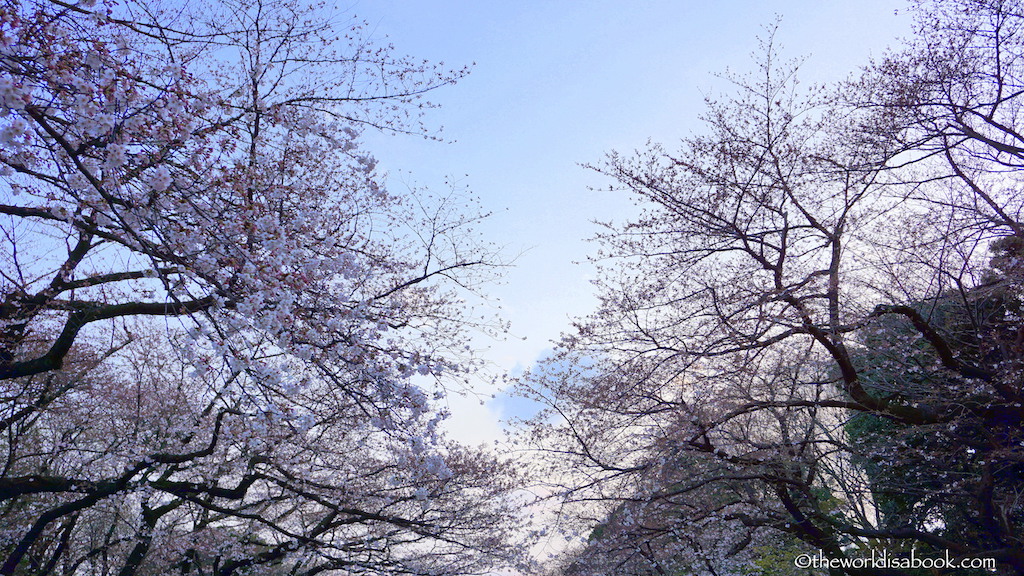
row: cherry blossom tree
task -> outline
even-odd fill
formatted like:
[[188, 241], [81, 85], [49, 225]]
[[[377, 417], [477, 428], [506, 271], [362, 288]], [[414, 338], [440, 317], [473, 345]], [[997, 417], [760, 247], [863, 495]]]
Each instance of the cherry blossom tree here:
[[[919, 38], [866, 69], [861, 79], [835, 88], [800, 86], [794, 63], [781, 62], [769, 39], [757, 72], [733, 77], [735, 94], [708, 102], [705, 133], [686, 139], [678, 152], [654, 144], [634, 155], [613, 154], [597, 168], [647, 208], [638, 220], [610, 227], [601, 239], [600, 307], [563, 338], [554, 365], [526, 379], [528, 391], [551, 407], [536, 419], [527, 440], [549, 455], [546, 472], [565, 504], [564, 532], [590, 540], [580, 562], [571, 563], [565, 573], [660, 573], [747, 573], [762, 547], [776, 542], [841, 560], [886, 553], [996, 559], [1001, 573], [1024, 573], [1024, 511], [1020, 503], [1024, 433], [1021, 302], [1020, 109], [1024, 11], [1017, 2], [941, 1], [919, 3]], [[866, 566], [844, 570], [851, 574], [895, 573], [900, 570]]]
[[514, 558], [514, 477], [505, 461], [445, 441], [434, 401], [469, 377], [477, 366], [466, 347], [466, 329], [502, 329], [496, 322], [469, 320], [466, 303], [501, 262], [472, 232], [481, 215], [464, 195], [392, 194], [357, 140], [365, 128], [432, 137], [420, 120], [425, 94], [464, 75], [398, 56], [325, 7], [296, 2], [128, 3], [5, 0], [0, 6], [0, 229], [5, 237], [0, 282], [0, 428], [4, 450], [0, 489], [0, 574], [450, 574], [477, 573]]

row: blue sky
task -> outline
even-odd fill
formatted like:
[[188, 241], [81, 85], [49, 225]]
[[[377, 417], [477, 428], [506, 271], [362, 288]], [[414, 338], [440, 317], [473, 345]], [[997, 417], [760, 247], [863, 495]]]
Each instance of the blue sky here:
[[[437, 91], [430, 98], [443, 107], [428, 114], [428, 124], [444, 127], [445, 144], [404, 136], [367, 135], [367, 141], [397, 192], [406, 182], [441, 190], [449, 178], [479, 194], [484, 207], [495, 214], [483, 228], [484, 236], [518, 258], [502, 284], [490, 290], [512, 324], [512, 337], [504, 341], [480, 340], [496, 371], [518, 371], [531, 365], [569, 325], [570, 319], [590, 312], [595, 304], [589, 283], [592, 271], [584, 261], [597, 247], [585, 240], [597, 232], [593, 220], [622, 220], [635, 211], [629, 198], [595, 189], [611, 183], [578, 164], [599, 162], [609, 150], [629, 151], [643, 146], [648, 139], [668, 145], [698, 130], [705, 94], [714, 94], [726, 87], [715, 73], [752, 70], [758, 35], [780, 18], [776, 41], [785, 57], [806, 57], [800, 77], [807, 83], [840, 80], [909, 33], [910, 20], [902, 2], [891, 0], [685, 1], [477, 1], [361, 0], [343, 5], [349, 13], [368, 22], [372, 39], [392, 42], [399, 52], [456, 67], [476, 62], [471, 74], [457, 85]], [[451, 398], [453, 435], [466, 442], [486, 441], [499, 436], [498, 419], [526, 409], [500, 393], [498, 399], [481, 406], [477, 399]]]

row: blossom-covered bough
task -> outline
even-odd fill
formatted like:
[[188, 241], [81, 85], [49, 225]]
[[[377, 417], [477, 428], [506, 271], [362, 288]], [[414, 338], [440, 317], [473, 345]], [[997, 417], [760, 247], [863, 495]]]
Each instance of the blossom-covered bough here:
[[493, 272], [499, 258], [476, 240], [471, 227], [481, 216], [460, 197], [397, 196], [386, 189], [357, 137], [366, 128], [430, 136], [418, 120], [424, 94], [464, 75], [393, 55], [391, 47], [376, 47], [325, 7], [287, 2], [115, 3], [9, 0], [0, 4], [0, 229], [4, 234], [0, 282], [0, 447], [0, 574], [162, 574], [473, 573], [512, 558], [511, 476], [502, 461], [443, 440], [432, 396], [465, 379], [476, 367], [465, 343], [466, 328], [501, 328], [468, 320], [463, 301]]

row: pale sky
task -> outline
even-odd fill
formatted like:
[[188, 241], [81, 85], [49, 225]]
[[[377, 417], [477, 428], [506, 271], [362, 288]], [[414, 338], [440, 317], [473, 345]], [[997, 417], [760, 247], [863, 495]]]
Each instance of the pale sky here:
[[[408, 182], [443, 191], [447, 177], [473, 190], [493, 216], [482, 229], [487, 240], [506, 247], [507, 256], [519, 255], [502, 284], [488, 290], [502, 305], [513, 336], [505, 341], [480, 340], [497, 371], [517, 372], [532, 365], [575, 317], [591, 312], [596, 304], [589, 282], [592, 270], [584, 261], [597, 247], [586, 240], [597, 231], [594, 220], [621, 220], [634, 211], [629, 197], [590, 190], [611, 182], [578, 164], [597, 163], [611, 150], [632, 151], [650, 140], [672, 146], [682, 137], [699, 131], [704, 95], [719, 92], [725, 85], [714, 76], [728, 68], [738, 72], [753, 70], [758, 35], [780, 18], [776, 42], [785, 58], [806, 57], [800, 78], [807, 83], [840, 80], [909, 33], [911, 23], [903, 2], [891, 0], [683, 1], [581, 1], [362, 0], [348, 4], [348, 12], [368, 22], [373, 40], [393, 42], [398, 52], [455, 67], [476, 62], [470, 75], [455, 86], [436, 91], [429, 98], [443, 107], [425, 118], [430, 126], [444, 126], [445, 144], [411, 137], [367, 134], [366, 141], [396, 193]], [[523, 410], [498, 390], [481, 387], [483, 394], [498, 393], [498, 398], [481, 406], [478, 399], [451, 398], [450, 432], [456, 439], [475, 444], [500, 437], [500, 419]]]

